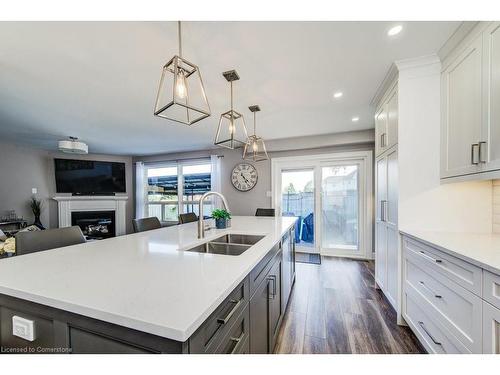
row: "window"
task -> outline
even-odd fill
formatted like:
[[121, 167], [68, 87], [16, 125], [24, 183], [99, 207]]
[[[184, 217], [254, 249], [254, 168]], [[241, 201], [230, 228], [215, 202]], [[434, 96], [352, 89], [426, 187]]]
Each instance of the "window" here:
[[[210, 161], [206, 159], [201, 160], [180, 162], [168, 164], [146, 166], [147, 186], [146, 216], [157, 216], [161, 221], [172, 222], [177, 222], [179, 213], [195, 212], [198, 216], [198, 201], [204, 193], [211, 190], [211, 165]], [[213, 209], [213, 203], [207, 200], [204, 205], [204, 216], [210, 216]]]

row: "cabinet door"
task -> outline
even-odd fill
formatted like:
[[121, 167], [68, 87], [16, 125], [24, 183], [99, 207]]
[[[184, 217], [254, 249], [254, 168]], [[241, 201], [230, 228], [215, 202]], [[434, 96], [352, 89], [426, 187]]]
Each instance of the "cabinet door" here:
[[484, 84], [483, 86], [485, 91], [483, 105], [485, 115], [483, 119], [483, 125], [481, 135], [480, 159], [483, 171], [497, 170], [500, 169], [500, 22], [493, 22], [485, 31], [483, 37], [484, 60], [483, 69]]
[[498, 309], [486, 302], [483, 302], [483, 353], [500, 354], [500, 309]]
[[387, 147], [387, 116], [386, 105], [383, 105], [380, 109], [375, 116], [375, 150], [376, 156], [380, 155]]
[[292, 232], [286, 234], [283, 238], [282, 243], [283, 260], [282, 267], [282, 278], [281, 287], [282, 295], [281, 302], [282, 306], [281, 307], [283, 311], [285, 310], [287, 305], [292, 286], [294, 267], [294, 262], [292, 242]]
[[259, 285], [256, 290], [250, 301], [250, 350], [252, 354], [266, 354], [270, 352], [269, 343], [269, 294], [272, 281], [268, 278], [265, 278]]
[[384, 289], [386, 285], [386, 280], [387, 268], [386, 264], [387, 260], [387, 229], [386, 225], [387, 209], [387, 156], [376, 160], [376, 212], [375, 245], [375, 276], [378, 286], [382, 289]]
[[397, 88], [395, 88], [389, 99], [387, 103], [387, 148], [390, 148], [398, 143], [398, 101]]
[[387, 155], [387, 201], [385, 209], [386, 241], [386, 268], [387, 266], [386, 275], [387, 273], [385, 294], [395, 307], [398, 294], [398, 258], [399, 250], [398, 213], [398, 152], [396, 148], [395, 150], [390, 151]]
[[268, 290], [269, 306], [269, 343], [270, 352], [274, 351], [274, 348], [279, 331], [280, 323], [280, 319], [282, 314], [281, 303], [282, 294], [281, 293], [281, 285], [282, 279], [281, 275], [282, 263], [279, 259], [274, 265], [270, 272], [269, 278], [271, 282]]
[[446, 69], [442, 75], [442, 112], [441, 135], [441, 178], [443, 178], [480, 172], [479, 159], [479, 145], [482, 122], [482, 38], [478, 36]]

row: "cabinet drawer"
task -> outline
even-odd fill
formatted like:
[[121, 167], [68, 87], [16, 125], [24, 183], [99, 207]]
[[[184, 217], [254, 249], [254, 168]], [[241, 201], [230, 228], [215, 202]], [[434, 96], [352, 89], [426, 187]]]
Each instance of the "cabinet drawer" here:
[[272, 265], [271, 266], [270, 262], [274, 257], [281, 249], [281, 241], [274, 246], [254, 268], [250, 273], [249, 278], [249, 286], [251, 296], [260, 284], [266, 277], [268, 272]]
[[242, 354], [245, 350], [248, 352], [249, 337], [249, 309], [248, 304], [243, 312], [239, 315], [231, 328], [224, 338], [219, 346], [216, 351], [217, 354]]
[[151, 352], [141, 348], [120, 341], [87, 331], [72, 327], [70, 327], [70, 338], [71, 352], [75, 354], [146, 354]]
[[249, 299], [249, 287], [248, 278], [246, 278], [226, 299], [190, 338], [190, 353], [214, 353], [229, 330], [232, 325], [240, 314], [247, 306]]
[[494, 306], [500, 309], [500, 276], [492, 273], [488, 271], [483, 270], [483, 298]]
[[409, 259], [405, 259], [405, 263], [406, 285], [407, 289], [413, 288], [415, 292], [420, 294], [425, 300], [426, 308], [434, 311], [435, 318], [452, 333], [473, 353], [480, 353], [482, 345], [482, 329], [481, 325], [482, 313], [482, 302], [480, 298], [444, 277], [436, 273], [432, 273], [430, 267], [422, 267], [422, 264], [414, 263]]
[[403, 244], [404, 249], [407, 254], [421, 260], [428, 265], [430, 272], [436, 272], [443, 275], [468, 290], [481, 297], [482, 283], [482, 269], [427, 245], [404, 236]]
[[430, 353], [438, 354], [467, 353], [471, 353], [465, 346], [442, 326], [439, 322], [431, 318], [426, 309], [426, 304], [416, 300], [407, 291], [404, 295], [406, 310], [406, 317], [407, 322], [413, 329], [415, 333], [419, 338], [422, 343]]

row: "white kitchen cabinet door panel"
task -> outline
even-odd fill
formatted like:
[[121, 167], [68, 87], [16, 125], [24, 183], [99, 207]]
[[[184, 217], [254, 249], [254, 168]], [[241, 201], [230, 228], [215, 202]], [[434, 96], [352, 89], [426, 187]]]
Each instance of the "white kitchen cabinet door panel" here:
[[480, 172], [479, 155], [479, 145], [482, 122], [482, 40], [480, 35], [455, 60], [442, 74], [442, 104], [441, 147], [441, 178], [450, 177]]
[[387, 108], [385, 103], [380, 109], [375, 116], [375, 138], [376, 136], [375, 143], [375, 153], [377, 157], [384, 152], [387, 148]]
[[375, 269], [375, 273], [376, 281], [381, 290], [385, 290], [387, 282], [387, 226], [382, 222], [376, 222], [376, 238]]
[[487, 302], [483, 302], [483, 353], [500, 354], [500, 310], [491, 305]]
[[398, 102], [397, 87], [396, 87], [390, 97], [387, 103], [387, 150], [398, 143]]
[[500, 22], [493, 22], [485, 31], [483, 37], [484, 59], [483, 72], [485, 93], [483, 97], [483, 109], [485, 114], [483, 120], [483, 124], [481, 138], [481, 149], [480, 160], [482, 164], [482, 171], [500, 170]]
[[387, 240], [387, 247], [386, 252], [387, 256], [387, 267], [386, 294], [387, 297], [395, 309], [397, 310], [396, 304], [398, 292], [398, 269], [399, 259], [398, 255], [399, 251], [399, 233], [397, 228], [392, 228], [391, 226], [387, 226], [386, 232]]

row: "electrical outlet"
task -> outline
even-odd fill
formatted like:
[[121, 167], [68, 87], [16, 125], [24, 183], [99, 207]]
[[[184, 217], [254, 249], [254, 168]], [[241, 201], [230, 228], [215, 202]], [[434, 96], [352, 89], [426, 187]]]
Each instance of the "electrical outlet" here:
[[266, 191], [266, 197], [270, 198], [271, 196], [272, 198], [272, 191]]
[[37, 188], [32, 188], [32, 194], [37, 194]]
[[12, 330], [13, 330], [12, 334], [23, 339], [31, 342], [36, 339], [35, 330], [35, 323], [33, 320], [29, 320], [18, 316], [12, 316]]

